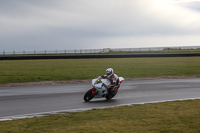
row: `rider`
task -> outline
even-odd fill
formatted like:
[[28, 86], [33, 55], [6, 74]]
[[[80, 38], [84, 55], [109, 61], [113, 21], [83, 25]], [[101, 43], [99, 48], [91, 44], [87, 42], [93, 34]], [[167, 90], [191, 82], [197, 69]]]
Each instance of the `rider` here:
[[101, 78], [110, 80], [111, 84], [112, 85], [107, 86], [108, 91], [111, 91], [113, 88], [118, 87], [119, 89], [120, 84], [119, 83], [119, 79], [118, 75], [114, 74], [114, 70], [112, 68], [108, 68], [106, 71], [106, 75], [99, 76], [98, 78]]

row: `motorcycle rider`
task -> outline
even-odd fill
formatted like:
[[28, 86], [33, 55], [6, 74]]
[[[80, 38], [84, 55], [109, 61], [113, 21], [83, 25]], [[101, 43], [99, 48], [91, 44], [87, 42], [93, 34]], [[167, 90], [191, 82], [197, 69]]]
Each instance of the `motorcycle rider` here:
[[98, 78], [106, 79], [110, 80], [111, 84], [112, 85], [107, 86], [108, 92], [110, 92], [115, 88], [117, 87], [118, 89], [120, 87], [119, 80], [119, 78], [117, 74], [114, 74], [114, 70], [112, 68], [108, 68], [107, 70], [106, 68], [106, 75], [99, 76]]

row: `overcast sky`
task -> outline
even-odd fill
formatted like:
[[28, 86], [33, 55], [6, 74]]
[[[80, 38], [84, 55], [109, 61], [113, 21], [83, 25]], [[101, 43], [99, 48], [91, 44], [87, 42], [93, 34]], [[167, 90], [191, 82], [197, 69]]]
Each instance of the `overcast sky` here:
[[46, 50], [85, 49], [108, 48], [127, 48], [150, 47], [181, 46], [200, 46], [200, 0], [0, 0], [0, 51], [10, 51], [14, 50], [18, 51], [29, 50]]

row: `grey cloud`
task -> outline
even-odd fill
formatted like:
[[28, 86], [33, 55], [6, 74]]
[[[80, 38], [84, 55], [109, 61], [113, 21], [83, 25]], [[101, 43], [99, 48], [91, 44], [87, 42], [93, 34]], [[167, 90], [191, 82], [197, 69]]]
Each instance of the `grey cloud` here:
[[[104, 47], [110, 43], [110, 47], [122, 46], [118, 43], [126, 42], [128, 46], [133, 47], [133, 44], [140, 42], [137, 38], [156, 36], [170, 36], [200, 34], [200, 25], [197, 23], [200, 17], [195, 13], [194, 17], [190, 14], [194, 13], [187, 11], [181, 8], [175, 8], [180, 10], [180, 12], [184, 11], [185, 14], [179, 15], [179, 11], [175, 10], [176, 12], [160, 9], [156, 10], [155, 0], [150, 0], [149, 5], [139, 0], [134, 1], [130, 0], [125, 1], [121, 0], [103, 0], [99, 1], [89, 0], [57, 0], [59, 1], [51, 0], [24, 0], [12, 1], [2, 0], [0, 3], [0, 26], [0, 44], [1, 48], [10, 49], [53, 49], [62, 49], [69, 48], [73, 49], [77, 48]], [[146, 41], [149, 42], [149, 37]]]
[[200, 12], [200, 1], [192, 1], [194, 2], [189, 2], [186, 6], [186, 7], [190, 7], [189, 8]]

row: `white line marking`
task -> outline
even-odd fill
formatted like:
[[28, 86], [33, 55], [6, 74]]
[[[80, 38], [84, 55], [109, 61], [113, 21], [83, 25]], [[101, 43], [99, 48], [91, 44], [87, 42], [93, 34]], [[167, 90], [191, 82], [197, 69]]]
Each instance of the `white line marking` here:
[[178, 101], [189, 100], [193, 100], [200, 99], [200, 97], [195, 97], [197, 98], [191, 98], [177, 99], [167, 100], [155, 101], [143, 102], [135, 103], [121, 104], [113, 106], [100, 107], [86, 108], [80, 108], [76, 109], [64, 110], [55, 111], [47, 112], [36, 113], [30, 114], [18, 115], [14, 116], [0, 117], [0, 121], [14, 120], [19, 119], [31, 118], [35, 117], [39, 117], [51, 115], [56, 114], [62, 114], [72, 112], [81, 112], [94, 109], [98, 109], [109, 108], [113, 107], [128, 106], [136, 105], [141, 104], [145, 104], [160, 103], [165, 102]]

